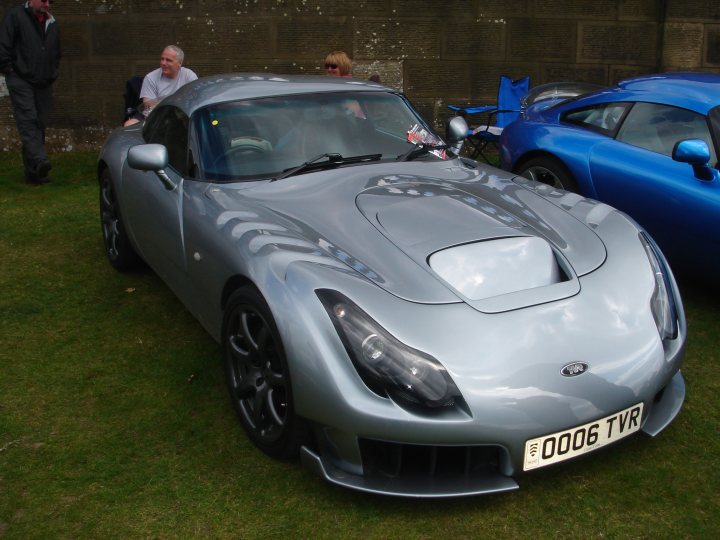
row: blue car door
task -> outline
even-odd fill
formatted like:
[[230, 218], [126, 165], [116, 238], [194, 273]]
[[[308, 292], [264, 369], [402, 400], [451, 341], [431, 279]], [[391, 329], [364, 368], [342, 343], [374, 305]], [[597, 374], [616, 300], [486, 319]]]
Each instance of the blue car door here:
[[674, 146], [680, 139], [699, 138], [707, 141], [711, 149], [711, 163], [716, 163], [717, 159], [705, 118], [690, 111], [654, 104], [639, 103], [634, 106], [614, 140], [610, 139], [593, 147], [589, 157], [590, 173], [599, 199], [626, 212], [648, 230], [668, 256], [684, 262], [707, 260], [708, 256], [717, 258], [720, 250], [720, 186], [718, 180], [709, 181], [697, 177], [691, 165], [674, 161], [671, 156]]

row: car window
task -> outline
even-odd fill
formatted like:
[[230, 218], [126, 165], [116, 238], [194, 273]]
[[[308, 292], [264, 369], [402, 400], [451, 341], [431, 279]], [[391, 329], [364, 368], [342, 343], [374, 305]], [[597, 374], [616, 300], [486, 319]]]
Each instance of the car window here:
[[183, 176], [187, 174], [188, 117], [179, 109], [172, 106], [162, 106], [153, 111], [147, 119], [143, 128], [143, 137], [147, 143], [163, 144], [167, 148], [170, 166]]
[[629, 107], [629, 103], [605, 103], [594, 106], [567, 112], [561, 117], [561, 121], [603, 133], [610, 136], [614, 133], [623, 117], [624, 113]]
[[715, 167], [720, 169], [720, 163], [718, 160], [718, 156], [717, 152], [720, 147], [720, 106], [714, 108], [710, 111], [708, 116], [712, 127], [712, 133], [714, 142], [715, 160]]
[[394, 158], [409, 150], [408, 133], [416, 124], [431, 131], [402, 96], [388, 92], [360, 92], [321, 93], [261, 98], [216, 104], [201, 109], [194, 114], [192, 120], [197, 137], [200, 163], [204, 177], [210, 180], [250, 180], [260, 177], [273, 177], [321, 154], [334, 153], [347, 157], [381, 153], [382, 158]]
[[675, 146], [679, 141], [687, 139], [700, 139], [706, 142], [711, 152], [711, 163], [716, 164], [715, 150], [706, 119], [703, 115], [685, 109], [657, 104], [640, 102], [634, 105], [617, 135], [617, 140], [655, 152], [670, 156]]

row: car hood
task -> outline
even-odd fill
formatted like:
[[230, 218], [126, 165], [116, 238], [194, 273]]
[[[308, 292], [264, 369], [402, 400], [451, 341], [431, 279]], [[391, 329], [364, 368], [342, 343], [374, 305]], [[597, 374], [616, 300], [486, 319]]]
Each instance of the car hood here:
[[[498, 311], [553, 299], [553, 294], [498, 303], [487, 298], [505, 297], [523, 289], [542, 289], [544, 285], [559, 283], [556, 296], [563, 297], [578, 291], [577, 278], [598, 268], [606, 258], [605, 248], [599, 237], [582, 221], [533, 191], [513, 182], [511, 176], [493, 168], [472, 169], [455, 160], [446, 162], [379, 163], [300, 175], [275, 182], [227, 191], [224, 196], [228, 206], [233, 204], [226, 196], [252, 199], [253, 208], [262, 207], [274, 216], [265, 218], [283, 226], [273, 230], [274, 238], [292, 236], [297, 240], [283, 243], [285, 248], [296, 244], [299, 237], [396, 296], [418, 303], [445, 303], [465, 301], [484, 311]], [[499, 283], [477, 296], [461, 286], [452, 272], [459, 255], [460, 260], [499, 261], [498, 265], [484, 269], [485, 276], [500, 276]], [[558, 275], [546, 277], [537, 282], [536, 275], [548, 275], [548, 266], [556, 266]]]

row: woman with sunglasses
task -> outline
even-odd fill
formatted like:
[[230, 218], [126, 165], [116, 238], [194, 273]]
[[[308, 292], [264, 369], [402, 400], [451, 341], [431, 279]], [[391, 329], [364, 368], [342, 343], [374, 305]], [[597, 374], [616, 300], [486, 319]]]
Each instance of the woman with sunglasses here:
[[352, 61], [344, 51], [333, 51], [326, 56], [324, 67], [327, 76], [351, 77]]

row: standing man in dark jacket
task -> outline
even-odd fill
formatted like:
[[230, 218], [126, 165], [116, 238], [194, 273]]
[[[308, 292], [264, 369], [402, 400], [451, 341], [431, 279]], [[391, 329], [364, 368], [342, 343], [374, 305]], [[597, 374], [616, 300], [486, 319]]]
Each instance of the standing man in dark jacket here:
[[51, 167], [45, 148], [45, 130], [52, 103], [52, 84], [58, 76], [60, 57], [60, 40], [56, 21], [49, 11], [50, 0], [28, 0], [25, 4], [8, 9], [0, 27], [0, 72], [5, 75], [18, 131], [21, 139], [26, 182], [37, 185], [49, 182], [48, 173]]

